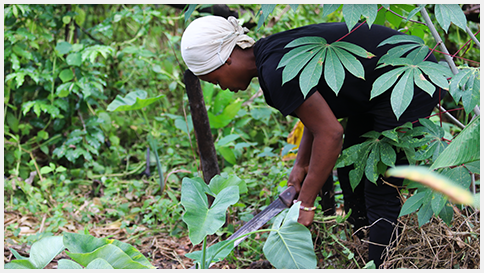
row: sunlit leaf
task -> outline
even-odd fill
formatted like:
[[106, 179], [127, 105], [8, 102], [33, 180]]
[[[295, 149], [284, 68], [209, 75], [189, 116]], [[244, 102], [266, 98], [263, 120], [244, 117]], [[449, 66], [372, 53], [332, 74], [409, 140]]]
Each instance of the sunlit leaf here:
[[75, 262], [71, 260], [66, 259], [62, 259], [58, 261], [58, 265], [57, 268], [60, 269], [82, 269], [82, 266]]
[[412, 213], [418, 210], [424, 202], [425, 201], [427, 201], [425, 197], [426, 197], [429, 192], [430, 191], [426, 191], [422, 192], [419, 192], [409, 197], [405, 202], [402, 207], [400, 211], [399, 217]]
[[343, 41], [339, 41], [331, 44], [332, 47], [336, 47], [347, 50], [348, 51], [360, 57], [370, 59], [376, 56], [370, 52], [366, 51], [365, 49], [355, 44]]
[[424, 41], [420, 38], [416, 36], [408, 35], [404, 35], [398, 34], [390, 37], [381, 42], [377, 47], [384, 46], [382, 45], [390, 44], [407, 43], [407, 42], [411, 43], [415, 43], [419, 44], [424, 45]]
[[355, 4], [343, 4], [343, 10], [342, 8], [343, 16], [344, 18], [349, 32], [356, 24], [359, 20], [360, 19], [362, 10], [361, 9], [361, 5]]
[[195, 9], [196, 9], [197, 5], [198, 4], [189, 4], [187, 11], [184, 14], [184, 18], [186, 23]]
[[283, 56], [280, 61], [277, 68], [278, 69], [285, 66], [296, 57], [305, 52], [311, 51], [311, 50], [315, 49], [321, 45], [315, 44], [306, 44], [308, 45], [303, 45], [295, 48], [290, 51]]
[[316, 36], [305, 36], [307, 37], [302, 37], [294, 40], [289, 43], [284, 47], [286, 48], [295, 47], [305, 45], [316, 45], [323, 46], [327, 44], [326, 40], [324, 38]]
[[319, 49], [312, 50], [310, 51], [306, 51], [291, 59], [290, 64], [285, 67], [282, 74], [282, 80], [283, 78], [282, 84], [283, 84], [291, 80], [298, 75], [302, 68], [315, 56], [323, 49], [321, 48]]
[[118, 269], [137, 269], [152, 268], [152, 266], [148, 267], [139, 263], [135, 261], [122, 250], [118, 247], [112, 244], [108, 244], [100, 247], [96, 249], [92, 252], [86, 253], [74, 253], [67, 251], [65, 251], [69, 257], [83, 266], [87, 266], [93, 261], [101, 257], [109, 263], [113, 268]]
[[360, 5], [361, 9], [361, 14], [366, 18], [366, 22], [368, 25], [370, 29], [377, 16], [378, 11], [378, 7], [377, 4], [363, 4], [365, 5]]
[[109, 111], [127, 111], [140, 109], [145, 107], [161, 99], [165, 95], [160, 95], [156, 97], [152, 98], [147, 98], [147, 92], [143, 90], [139, 90], [128, 93], [124, 98], [118, 94], [116, 97], [108, 106], [107, 109]]
[[[209, 263], [221, 261], [221, 260], [225, 259], [225, 257], [229, 255], [234, 248], [234, 240], [230, 240], [232, 241], [222, 241], [215, 244], [211, 246], [206, 249], [206, 254], [205, 254], [208, 260], [207, 262]], [[195, 251], [184, 255], [184, 256], [194, 260], [197, 261], [202, 262], [202, 252], [201, 250], [199, 251]], [[211, 259], [209, 258], [212, 257]]]
[[431, 207], [431, 202], [424, 202], [417, 213], [418, 223], [419, 223], [419, 227], [421, 227], [428, 222], [431, 218], [433, 214], [432, 205]]
[[30, 250], [29, 257], [28, 259], [15, 260], [9, 263], [5, 264], [4, 268], [7, 269], [22, 269], [20, 268], [29, 269], [42, 269], [46, 266], [60, 253], [65, 249], [62, 236], [49, 236], [41, 239], [33, 244]]
[[339, 59], [346, 69], [347, 70], [356, 77], [364, 80], [365, 75], [364, 74], [364, 69], [362, 65], [357, 59], [357, 58], [352, 55], [344, 50], [334, 47], [333, 49], [334, 51], [337, 55]]
[[386, 54], [381, 57], [378, 62], [378, 64], [382, 63], [386, 63], [387, 61], [395, 58], [399, 58], [404, 54], [411, 50], [416, 48], [420, 46], [420, 45], [412, 43], [413, 44], [406, 44], [397, 46], [388, 50]]
[[431, 96], [432, 96], [436, 89], [434, 85], [425, 78], [422, 72], [418, 69], [412, 69], [413, 71], [414, 81], [417, 86], [426, 92]]
[[324, 4], [323, 7], [323, 12], [322, 17], [324, 17], [332, 13], [338, 9], [341, 5], [342, 4]]

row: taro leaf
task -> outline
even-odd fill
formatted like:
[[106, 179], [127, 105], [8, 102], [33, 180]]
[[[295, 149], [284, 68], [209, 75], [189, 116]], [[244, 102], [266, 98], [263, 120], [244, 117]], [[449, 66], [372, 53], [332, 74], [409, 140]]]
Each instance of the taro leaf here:
[[86, 266], [86, 269], [114, 269], [110, 264], [110, 263], [105, 260], [101, 258], [97, 258], [92, 261]]
[[450, 26], [451, 22], [466, 32], [466, 28], [467, 22], [466, 17], [462, 10], [458, 4], [436, 4], [434, 13], [437, 21], [447, 34], [447, 32]]
[[399, 217], [412, 213], [418, 210], [424, 202], [425, 201], [426, 201], [425, 197], [427, 196], [430, 191], [426, 190], [428, 191], [419, 192], [413, 195], [406, 200], [402, 207], [400, 212]]
[[402, 76], [395, 86], [392, 92], [390, 100], [393, 111], [398, 121], [399, 118], [411, 103], [413, 96], [414, 90], [413, 75], [412, 70], [407, 70]]
[[62, 241], [62, 236], [49, 236], [41, 239], [33, 244], [30, 250], [29, 259], [23, 259], [13, 260], [12, 262], [5, 264], [4, 269], [22, 269], [42, 269], [46, 266], [60, 253], [65, 249], [64, 245]]
[[147, 266], [135, 261], [127, 254], [120, 248], [112, 244], [107, 244], [98, 248], [92, 252], [86, 253], [74, 253], [65, 251], [69, 257], [83, 266], [86, 267], [93, 261], [96, 259], [101, 258], [107, 261], [113, 268], [118, 269], [142, 269], [153, 268], [153, 266]]
[[124, 111], [135, 110], [143, 108], [161, 99], [165, 95], [160, 95], [156, 97], [152, 98], [147, 98], [147, 92], [143, 90], [139, 90], [128, 93], [124, 98], [118, 94], [116, 97], [108, 106], [107, 109], [109, 111]]
[[[207, 263], [218, 262], [224, 259], [225, 259], [225, 257], [229, 255], [235, 246], [234, 243], [235, 239], [230, 241], [222, 241], [215, 244], [211, 246], [206, 249], [206, 255], [207, 259], [211, 259], [206, 261]], [[194, 252], [186, 254], [184, 256], [194, 260], [199, 262], [202, 263], [202, 251], [194, 251]]]
[[337, 96], [344, 82], [345, 72], [342, 64], [335, 52], [331, 49], [328, 49], [324, 66], [324, 78], [329, 87], [334, 91]]
[[454, 166], [480, 160], [480, 116], [478, 116], [468, 124], [464, 129], [439, 156], [430, 167], [432, 169], [436, 169], [445, 167]]
[[424, 202], [417, 213], [417, 215], [419, 226], [420, 227], [427, 223], [431, 218], [433, 214], [433, 212], [431, 202], [428, 202], [430, 198], [431, 193], [429, 190], [428, 194], [429, 192], [428, 198], [424, 198], [426, 199], [426, 202]]
[[239, 198], [239, 186], [230, 186], [224, 189], [217, 194], [211, 208], [208, 207], [208, 201], [205, 192], [207, 191], [202, 182], [188, 178], [184, 178], [182, 182], [182, 189], [181, 202], [184, 207], [186, 212], [183, 216], [183, 221], [188, 225], [189, 233], [189, 238], [194, 245], [200, 243], [206, 235], [214, 234], [225, 222], [225, 212], [229, 206], [236, 203]]
[[376, 79], [373, 83], [371, 92], [371, 96], [370, 100], [380, 95], [393, 86], [393, 85], [397, 80], [400, 75], [408, 69], [407, 67], [401, 67], [392, 70], [382, 75]]
[[[145, 268], [153, 268], [149, 260], [134, 247], [129, 244], [116, 240], [104, 238], [97, 238], [93, 236], [89, 235], [80, 234], [64, 232], [63, 235], [63, 242], [67, 249], [71, 252], [75, 254], [86, 254], [91, 253], [97, 249], [106, 245], [114, 245], [126, 254], [131, 259], [135, 262], [145, 266]], [[86, 266], [82, 262], [81, 265]]]
[[264, 254], [274, 267], [278, 269], [315, 269], [317, 264], [317, 259], [313, 249], [313, 246], [311, 234], [309, 230], [301, 224], [297, 222], [299, 214], [300, 202], [298, 202], [292, 206], [282, 220], [283, 214], [279, 215], [274, 222], [272, 229], [264, 245], [263, 250]]
[[239, 189], [239, 194], [242, 193], [247, 193], [247, 188], [246, 183], [235, 175], [228, 175], [225, 173], [223, 173], [219, 175], [215, 175], [211, 180], [209, 184], [209, 187], [211, 191], [215, 194], [219, 194], [223, 189], [228, 187], [231, 186], [237, 186]]
[[407, 179], [421, 183], [429, 187], [435, 191], [445, 194], [452, 202], [468, 205], [474, 204], [474, 198], [468, 189], [464, 188], [457, 183], [440, 174], [436, 173], [425, 167], [421, 166], [397, 166], [399, 167], [392, 168], [387, 171], [387, 176], [393, 176]]
[[71, 260], [66, 259], [62, 259], [58, 261], [58, 269], [82, 269], [82, 266], [75, 262]]

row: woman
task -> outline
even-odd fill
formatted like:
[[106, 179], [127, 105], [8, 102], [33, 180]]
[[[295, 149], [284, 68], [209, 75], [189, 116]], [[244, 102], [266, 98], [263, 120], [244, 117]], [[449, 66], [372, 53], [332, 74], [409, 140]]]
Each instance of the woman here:
[[[195, 20], [186, 28], [181, 41], [181, 50], [182, 56], [189, 69], [202, 80], [218, 85], [223, 89], [229, 89], [234, 92], [246, 89], [253, 78], [257, 77], [267, 103], [281, 112], [284, 116], [291, 115], [300, 119], [305, 127], [298, 153], [287, 184], [295, 186], [301, 206], [298, 222], [307, 226], [312, 223], [314, 215], [314, 204], [316, 197], [333, 168], [342, 149], [362, 142], [361, 135], [372, 130], [380, 132], [394, 128], [408, 121], [414, 121], [429, 115], [438, 101], [438, 94], [433, 97], [415, 86], [413, 101], [407, 109], [397, 120], [392, 110], [390, 103], [390, 90], [370, 100], [370, 93], [374, 80], [394, 67], [376, 69], [377, 61], [390, 49], [397, 45], [388, 45], [377, 47], [382, 41], [394, 35], [404, 35], [392, 29], [376, 25], [363, 25], [341, 40], [356, 44], [377, 56], [370, 59], [358, 58], [365, 69], [365, 79], [358, 78], [347, 72], [342, 87], [337, 96], [331, 89], [322, 77], [318, 84], [304, 98], [299, 87], [299, 77], [282, 84], [282, 68], [278, 68], [279, 61], [290, 49], [283, 48], [290, 42], [300, 37], [313, 36], [323, 37], [328, 43], [334, 42], [348, 33], [346, 23], [326, 23], [306, 26], [271, 35], [256, 42], [244, 33], [248, 31], [242, 28], [234, 17], [225, 18], [214, 16], [207, 16]], [[352, 208], [350, 220], [356, 230], [365, 226], [370, 226], [369, 260], [373, 260], [377, 266], [381, 265], [383, 248], [391, 241], [400, 209], [399, 191], [393, 186], [401, 186], [402, 181], [398, 179], [385, 181], [395, 185], [388, 185], [379, 179], [375, 185], [364, 177], [357, 188], [353, 192], [349, 182], [350, 167], [338, 169], [338, 175], [344, 196], [346, 213]], [[338, 122], [338, 118], [347, 118], [346, 129]], [[431, 55], [428, 60], [436, 62], [435, 58]]]

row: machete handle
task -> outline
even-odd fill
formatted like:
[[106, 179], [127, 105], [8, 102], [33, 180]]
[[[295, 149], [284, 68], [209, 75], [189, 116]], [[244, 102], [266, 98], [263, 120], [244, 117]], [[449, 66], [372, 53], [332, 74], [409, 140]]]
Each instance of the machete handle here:
[[296, 189], [293, 187], [295, 186], [290, 186], [280, 194], [279, 197], [286, 206], [289, 207], [291, 206], [296, 196]]

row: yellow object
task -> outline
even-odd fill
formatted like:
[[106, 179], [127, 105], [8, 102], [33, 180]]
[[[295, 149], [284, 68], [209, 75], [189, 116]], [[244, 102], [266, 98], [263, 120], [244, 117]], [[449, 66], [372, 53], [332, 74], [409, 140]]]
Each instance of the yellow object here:
[[[290, 151], [298, 149], [303, 135], [304, 128], [304, 124], [299, 120], [298, 121], [293, 128], [287, 139], [288, 144], [292, 144], [297, 145]], [[292, 160], [296, 158], [296, 153], [289, 153], [284, 156], [283, 157], [282, 161], [287, 161]]]

